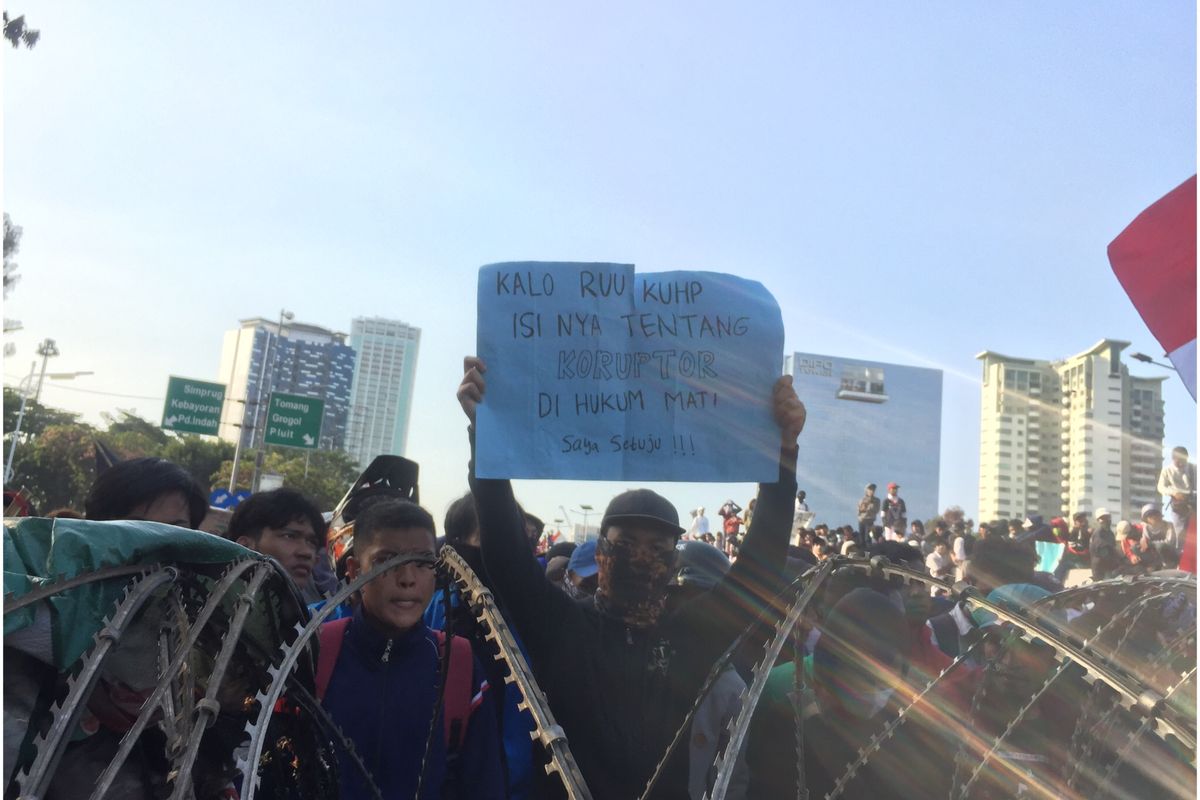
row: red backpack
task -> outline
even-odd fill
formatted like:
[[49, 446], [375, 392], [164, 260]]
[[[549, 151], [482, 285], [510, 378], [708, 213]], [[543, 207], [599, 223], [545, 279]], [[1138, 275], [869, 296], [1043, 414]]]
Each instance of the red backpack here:
[[[456, 750], [462, 744], [472, 708], [473, 654], [468, 640], [452, 635], [443, 711], [446, 747], [450, 751]], [[318, 700], [323, 700], [334, 671], [350, 618], [345, 617], [322, 625], [319, 631], [319, 654], [315, 681]], [[441, 631], [434, 631], [438, 641], [439, 649], [445, 647], [445, 634]]]

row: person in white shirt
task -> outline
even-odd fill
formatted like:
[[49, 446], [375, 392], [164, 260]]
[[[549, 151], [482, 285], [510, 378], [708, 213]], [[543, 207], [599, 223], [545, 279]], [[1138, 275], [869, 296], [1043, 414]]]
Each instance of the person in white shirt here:
[[[937, 539], [933, 552], [926, 557], [926, 566], [931, 576], [940, 579], [951, 579], [954, 573], [954, 562], [951, 556], [949, 546], [945, 539]], [[930, 594], [934, 596], [942, 594], [946, 591], [933, 585], [930, 589]]]
[[954, 524], [953, 529], [954, 533], [951, 557], [955, 568], [954, 575], [954, 580], [964, 580], [969, 556], [967, 549], [967, 534], [965, 524], [960, 521]]
[[1169, 504], [1172, 518], [1171, 523], [1178, 535], [1183, 536], [1186, 532], [1187, 523], [1195, 506], [1197, 494], [1196, 479], [1196, 466], [1188, 461], [1188, 450], [1182, 446], [1173, 448], [1171, 461], [1161, 469], [1157, 488], [1160, 494], [1169, 497]]

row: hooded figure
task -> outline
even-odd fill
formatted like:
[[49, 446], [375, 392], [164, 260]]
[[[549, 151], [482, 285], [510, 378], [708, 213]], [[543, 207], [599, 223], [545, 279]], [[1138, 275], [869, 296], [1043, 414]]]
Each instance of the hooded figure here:
[[[822, 624], [812, 659], [813, 684], [819, 713], [805, 722], [806, 781], [812, 798], [828, 794], [849, 763], [907, 700], [912, 688], [906, 683], [910, 634], [904, 612], [892, 598], [867, 588], [852, 589], [834, 606]], [[951, 743], [934, 740], [936, 725], [923, 724], [919, 706], [910, 722], [898, 729], [885, 747], [876, 752], [848, 786], [844, 796], [883, 800], [893, 798], [924, 798], [948, 795], [952, 770], [946, 770], [945, 754], [953, 751]]]

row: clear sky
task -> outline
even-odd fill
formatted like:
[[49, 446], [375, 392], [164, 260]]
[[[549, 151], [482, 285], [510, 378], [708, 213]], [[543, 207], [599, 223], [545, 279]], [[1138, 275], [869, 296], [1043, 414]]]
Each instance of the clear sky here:
[[[422, 464], [422, 497], [437, 518], [466, 484], [465, 421], [454, 400], [463, 355], [474, 350], [476, 270], [504, 259], [634, 262], [640, 270], [708, 269], [759, 279], [783, 307], [787, 349], [935, 367], [945, 370], [940, 505], [977, 504], [980, 350], [1053, 360], [1082, 351], [1104, 336], [1129, 340], [1133, 351], [1163, 354], [1111, 273], [1104, 248], [1141, 210], [1196, 171], [1196, 23], [1194, 2], [682, 3], [121, 3], [24, 1], [17, 9], [43, 36], [34, 51], [4, 49], [4, 207], [25, 230], [19, 260], [21, 276], [4, 314], [25, 324], [3, 369], [8, 385], [27, 373], [37, 340], [55, 337], [62, 352], [52, 370], [94, 370], [95, 376], [47, 386], [42, 399], [99, 420], [99, 412], [123, 407], [158, 421], [168, 374], [218, 380], [221, 334], [240, 318], [294, 311], [298, 320], [345, 330], [358, 314], [400, 318], [423, 329], [408, 456]], [[622, 483], [518, 482], [518, 497], [547, 521], [586, 502], [601, 509]], [[1196, 442], [1196, 406], [1174, 376], [1166, 385], [1166, 446]], [[683, 509], [751, 497], [753, 486], [669, 484], [657, 487]], [[1163, 374], [1135, 361], [1136, 374]]]

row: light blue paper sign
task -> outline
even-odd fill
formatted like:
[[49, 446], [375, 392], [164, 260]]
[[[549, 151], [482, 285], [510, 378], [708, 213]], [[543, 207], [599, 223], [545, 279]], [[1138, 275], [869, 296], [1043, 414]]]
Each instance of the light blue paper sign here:
[[1039, 561], [1036, 569], [1039, 571], [1053, 573], [1059, 565], [1065, 552], [1065, 546], [1061, 543], [1037, 541], [1035, 545]]
[[721, 273], [688, 271], [636, 274], [631, 264], [522, 262], [487, 265], [479, 270], [477, 354], [487, 363], [487, 393], [477, 412], [476, 474], [481, 477], [746, 482], [777, 480], [780, 433], [771, 413], [771, 391], [782, 370], [783, 326], [778, 304], [762, 284]]

